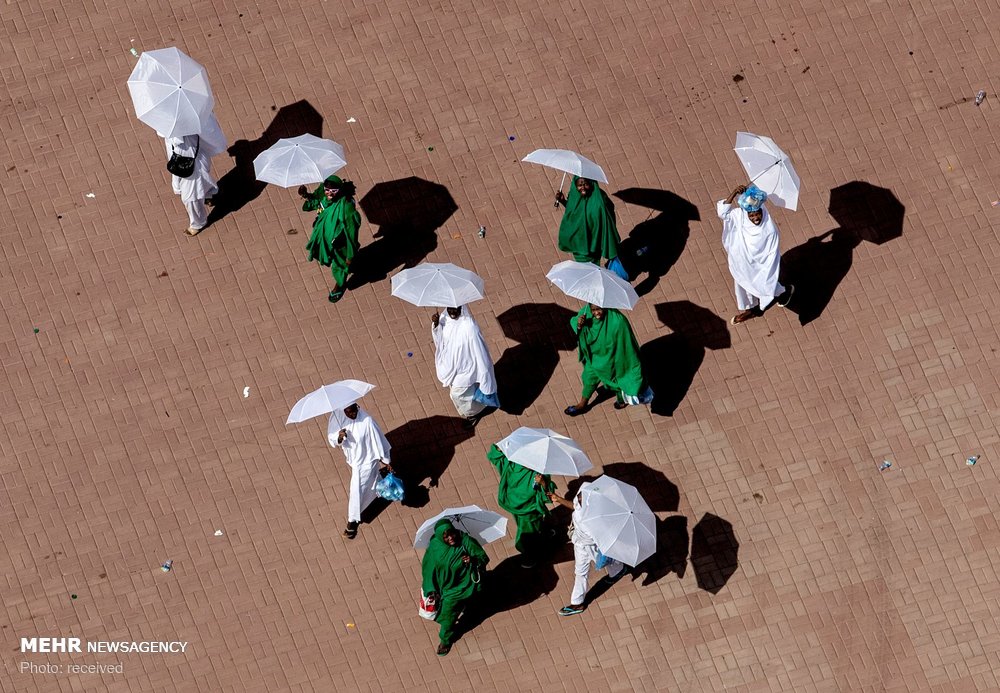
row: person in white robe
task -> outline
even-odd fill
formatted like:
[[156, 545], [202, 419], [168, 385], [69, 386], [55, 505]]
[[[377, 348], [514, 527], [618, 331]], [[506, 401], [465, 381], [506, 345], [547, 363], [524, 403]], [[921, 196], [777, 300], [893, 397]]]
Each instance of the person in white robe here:
[[778, 280], [780, 268], [780, 238], [778, 229], [764, 205], [767, 195], [755, 186], [737, 186], [728, 199], [717, 201], [717, 214], [723, 223], [722, 242], [728, 256], [728, 265], [734, 280], [737, 304], [740, 312], [729, 321], [735, 325], [760, 316], [773, 303], [787, 307], [794, 290], [793, 286], [784, 287]]
[[167, 159], [175, 152], [180, 156], [195, 157], [194, 171], [190, 177], [184, 178], [171, 174], [173, 192], [180, 196], [189, 216], [189, 225], [185, 232], [191, 236], [198, 235], [208, 224], [208, 212], [206, 204], [218, 191], [217, 181], [211, 175], [211, 158], [225, 151], [227, 147], [226, 139], [214, 114], [210, 117], [202, 134], [179, 137], [164, 137], [161, 133], [157, 133], [165, 140]]
[[[574, 574], [574, 582], [569, 605], [562, 607], [557, 613], [562, 616], [577, 615], [586, 609], [586, 597], [589, 587], [589, 576], [591, 565], [597, 563], [599, 550], [595, 541], [582, 525], [581, 520], [584, 502], [583, 490], [590, 486], [590, 482], [584, 482], [572, 501], [562, 498], [554, 492], [549, 493], [550, 500], [572, 510], [572, 531], [571, 540], [573, 545], [575, 561]], [[622, 562], [605, 557], [604, 564], [608, 574], [600, 581], [607, 586], [611, 586], [627, 573], [626, 567]]]
[[443, 386], [450, 389], [451, 398], [459, 414], [466, 418], [466, 427], [474, 427], [487, 408], [499, 408], [493, 361], [479, 327], [466, 305], [454, 308], [447, 308], [444, 314], [436, 313], [432, 316], [432, 336], [435, 346], [435, 363], [437, 377]]
[[391, 472], [390, 455], [391, 447], [375, 420], [355, 403], [341, 411], [334, 411], [331, 415], [328, 427], [328, 442], [334, 448], [340, 447], [344, 452], [347, 463], [352, 469], [348, 498], [347, 527], [343, 533], [344, 538], [355, 539], [361, 520], [361, 513], [376, 497], [375, 486], [383, 467]]

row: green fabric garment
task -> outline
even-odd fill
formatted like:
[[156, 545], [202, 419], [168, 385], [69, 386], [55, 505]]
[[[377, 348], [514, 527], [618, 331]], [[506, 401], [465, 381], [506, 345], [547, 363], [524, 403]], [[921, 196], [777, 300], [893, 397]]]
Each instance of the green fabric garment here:
[[[444, 542], [443, 536], [446, 530], [453, 527], [448, 519], [441, 519], [435, 524], [434, 535], [431, 539], [422, 561], [423, 594], [437, 593], [443, 601], [462, 601], [472, 596], [481, 589], [481, 578], [490, 559], [478, 542], [466, 533], [459, 531], [461, 541], [453, 547]], [[468, 566], [462, 562], [463, 555], [469, 555], [472, 560]], [[474, 574], [479, 581], [474, 583]]]
[[542, 475], [542, 486], [536, 487], [534, 483], [536, 472], [509, 460], [497, 446], [493, 444], [487, 454], [487, 458], [499, 473], [498, 502], [501, 508], [513, 515], [517, 524], [517, 535], [515, 539], [515, 548], [522, 553], [533, 548], [537, 537], [530, 536], [541, 534], [542, 525], [549, 512], [547, 505], [548, 498], [547, 493], [556, 489], [549, 475]]
[[595, 189], [586, 197], [581, 196], [576, 187], [578, 177], [574, 176], [568, 192], [564, 215], [559, 228], [558, 247], [562, 251], [572, 253], [576, 261], [589, 262], [600, 265], [601, 258], [612, 260], [618, 256], [620, 237], [617, 229], [614, 205], [606, 193], [601, 189], [596, 181], [590, 181]]
[[324, 191], [324, 183], [329, 182], [337, 184], [343, 182], [336, 176], [329, 176], [326, 181], [315, 189], [302, 205], [303, 211], [318, 211], [313, 227], [313, 232], [306, 246], [310, 261], [317, 260], [323, 265], [331, 268], [331, 272], [339, 290], [344, 288], [349, 271], [349, 266], [360, 248], [358, 234], [361, 222], [361, 217], [352, 199], [344, 197], [338, 198], [332, 203], [328, 203]]
[[[639, 354], [639, 345], [625, 316], [615, 309], [605, 309], [603, 320], [595, 320], [588, 303], [571, 320], [571, 326], [578, 338], [578, 357], [583, 366], [584, 399], [588, 399], [594, 390], [587, 391], [596, 380], [608, 387], [631, 396], [638, 396], [643, 389], [643, 377]], [[577, 329], [577, 320], [581, 316], [585, 317], [584, 327]]]

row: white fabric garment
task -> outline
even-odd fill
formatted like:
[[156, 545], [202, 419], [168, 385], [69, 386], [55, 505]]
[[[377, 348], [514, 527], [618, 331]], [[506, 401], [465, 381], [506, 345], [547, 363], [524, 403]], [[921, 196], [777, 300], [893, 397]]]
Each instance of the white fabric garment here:
[[435, 346], [435, 362], [437, 377], [444, 387], [455, 388], [467, 388], [476, 384], [484, 395], [494, 395], [497, 391], [493, 362], [477, 322], [471, 315], [467, 306], [463, 306], [458, 320], [450, 318], [445, 310], [441, 312], [438, 327], [432, 327], [432, 335]]
[[474, 399], [474, 395], [477, 388], [476, 384], [466, 387], [456, 386], [450, 387], [450, 396], [459, 414], [466, 417], [474, 417], [485, 409], [485, 405]]
[[[328, 427], [328, 442], [333, 447], [341, 447], [344, 451], [347, 464], [353, 469], [349, 489], [348, 522], [360, 522], [362, 511], [376, 498], [375, 485], [379, 476], [380, 460], [386, 464], [390, 463], [390, 446], [377, 423], [369, 414], [359, 407], [358, 417], [352, 421], [340, 409], [331, 414]], [[339, 431], [345, 429], [347, 433], [343, 443], [338, 443]]]
[[[582, 507], [580, 499], [584, 489], [590, 486], [591, 482], [586, 482], [580, 486], [580, 492], [574, 497], [572, 519], [573, 528], [572, 541], [574, 549], [575, 566], [574, 571], [574, 584], [570, 604], [574, 606], [583, 605], [589, 586], [589, 575], [591, 564], [596, 562], [597, 558], [598, 548], [595, 541], [581, 526]], [[617, 577], [625, 568], [624, 564], [612, 558], [605, 566], [610, 577]]]
[[[181, 201], [186, 204], [211, 198], [218, 190], [217, 184], [211, 173], [211, 158], [227, 149], [227, 142], [216, 118], [212, 115], [203, 134], [169, 138], [164, 138], [168, 160], [174, 151], [183, 156], [196, 156], [194, 173], [186, 179], [171, 175], [173, 192], [181, 196]], [[205, 224], [195, 225], [189, 208], [189, 214], [192, 218], [191, 227], [200, 228]]]
[[784, 288], [778, 281], [780, 267], [779, 232], [765, 207], [760, 207], [764, 218], [759, 226], [752, 223], [743, 209], [720, 200], [717, 204], [717, 214], [723, 223], [722, 242], [727, 252], [729, 269], [735, 281], [737, 302], [740, 310], [746, 310], [757, 305], [768, 306], [775, 298], [784, 292]]
[[207, 225], [208, 213], [204, 200], [198, 199], [184, 204], [189, 216], [189, 226], [195, 229], [199, 229], [203, 228]]

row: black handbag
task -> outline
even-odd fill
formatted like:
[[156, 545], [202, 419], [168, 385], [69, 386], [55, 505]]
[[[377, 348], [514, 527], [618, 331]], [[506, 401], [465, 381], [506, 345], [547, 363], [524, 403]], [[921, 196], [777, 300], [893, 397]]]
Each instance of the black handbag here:
[[195, 155], [191, 157], [179, 155], [175, 151], [173, 146], [171, 146], [171, 156], [166, 165], [168, 172], [180, 178], [189, 178], [194, 172], [196, 158], [200, 149], [200, 136], [197, 143]]

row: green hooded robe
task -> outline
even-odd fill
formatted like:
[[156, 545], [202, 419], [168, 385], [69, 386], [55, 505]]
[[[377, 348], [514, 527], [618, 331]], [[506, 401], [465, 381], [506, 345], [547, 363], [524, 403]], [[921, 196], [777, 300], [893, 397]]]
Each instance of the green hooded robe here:
[[324, 266], [330, 267], [338, 291], [343, 291], [349, 272], [349, 266], [359, 249], [358, 231], [361, 223], [361, 217], [352, 199], [343, 196], [331, 203], [327, 201], [324, 191], [324, 185], [328, 182], [342, 184], [341, 178], [331, 175], [311, 193], [302, 206], [303, 211], [311, 211], [318, 210], [313, 226], [313, 232], [306, 246], [310, 261], [317, 260]]
[[[434, 532], [422, 561], [423, 594], [435, 593], [439, 596], [437, 621], [440, 626], [440, 642], [449, 646], [454, 641], [455, 623], [466, 601], [480, 591], [482, 585], [481, 578], [490, 559], [477, 541], [467, 534], [457, 530], [462, 540], [455, 546], [449, 546], [443, 539], [444, 532], [453, 527], [449, 519], [441, 519], [434, 525]], [[461, 558], [467, 554], [472, 559], [468, 565], [464, 564]]]
[[[595, 320], [589, 304], [581, 309], [571, 321], [571, 326], [578, 338], [578, 357], [583, 366], [583, 386], [582, 399], [588, 400], [600, 384], [631, 396], [637, 396], [644, 390], [642, 369], [639, 357], [639, 345], [625, 316], [615, 309], [605, 309], [603, 319]], [[585, 317], [584, 327], [577, 329], [577, 320], [581, 316]]]
[[543, 482], [541, 486], [535, 486], [534, 478], [537, 473], [508, 459], [496, 445], [492, 445], [487, 454], [488, 459], [499, 473], [498, 504], [513, 516], [517, 524], [517, 534], [514, 547], [521, 553], [532, 553], [537, 547], [541, 536], [543, 523], [549, 512], [547, 505], [549, 492], [556, 488], [549, 475], [542, 475]]
[[600, 265], [601, 259], [614, 260], [618, 255], [620, 237], [617, 228], [613, 202], [595, 181], [591, 181], [594, 189], [587, 197], [582, 197], [576, 187], [578, 177], [574, 176], [568, 192], [564, 215], [559, 228], [558, 247], [562, 251], [572, 253], [576, 261]]

